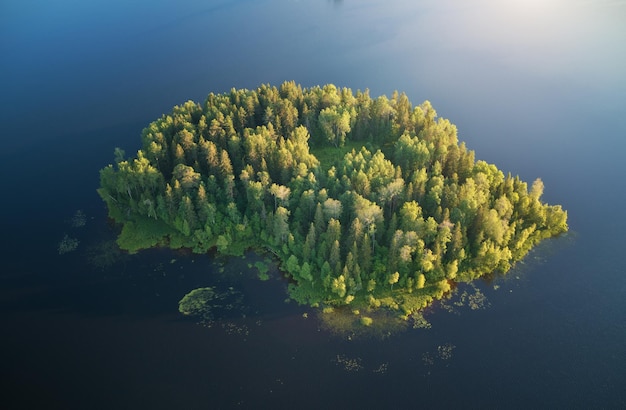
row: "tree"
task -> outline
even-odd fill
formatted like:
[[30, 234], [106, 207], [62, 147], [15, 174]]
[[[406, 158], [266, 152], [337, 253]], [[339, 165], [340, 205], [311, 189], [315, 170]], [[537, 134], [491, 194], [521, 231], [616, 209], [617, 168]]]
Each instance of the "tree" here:
[[341, 251], [339, 241], [335, 240], [332, 244], [329, 259], [329, 263], [335, 274], [339, 273], [341, 269]]
[[286, 238], [289, 233], [289, 225], [288, 220], [290, 211], [283, 207], [279, 206], [276, 211], [274, 215], [274, 234], [275, 238], [280, 242], [278, 243], [284, 242]]
[[311, 223], [302, 251], [304, 261], [308, 262], [312, 260], [315, 256], [316, 232], [315, 228], [314, 223]]
[[390, 284], [391, 288], [392, 291], [393, 289], [393, 285], [397, 283], [400, 277], [400, 275], [397, 271], [388, 275], [388, 283]]
[[322, 108], [326, 108], [336, 106], [341, 103], [341, 97], [339, 94], [337, 87], [333, 84], [327, 84], [322, 87], [321, 92], [320, 100], [320, 104]]
[[425, 285], [426, 279], [425, 275], [423, 273], [419, 273], [417, 276], [416, 288], [419, 289], [423, 289]]
[[281, 185], [276, 184], [272, 184], [270, 188], [270, 192], [275, 198], [274, 204], [275, 206], [275, 211], [278, 204], [279, 200], [281, 206], [288, 206], [288, 201], [291, 191], [288, 187]]
[[370, 238], [370, 235], [366, 233], [363, 237], [362, 244], [360, 248], [360, 256], [359, 261], [362, 268], [364, 272], [369, 272], [372, 265], [372, 259], [373, 247], [372, 242]]
[[391, 216], [394, 212], [394, 209], [397, 198], [402, 195], [404, 187], [404, 180], [398, 177], [388, 184], [379, 188], [379, 197], [381, 203], [385, 204], [389, 204], [389, 213]]
[[225, 178], [229, 176], [233, 175], [233, 169], [232, 165], [228, 151], [224, 150], [222, 150], [220, 154], [220, 162], [219, 167], [222, 177]]
[[322, 234], [321, 233], [325, 231], [326, 226], [326, 222], [323, 215], [323, 210], [322, 206], [319, 202], [316, 206], [314, 217], [314, 223], [318, 237]]
[[346, 295], [347, 289], [345, 281], [345, 276], [341, 275], [336, 278], [332, 280], [332, 286], [331, 288], [334, 293], [336, 293], [339, 298], [343, 298]]
[[318, 120], [321, 128], [325, 135], [327, 140], [332, 143], [336, 147], [344, 146], [346, 134], [351, 130], [350, 122], [351, 118], [350, 114], [348, 110], [339, 111], [334, 107], [329, 107], [324, 109], [320, 112]]
[[499, 217], [498, 213], [494, 208], [489, 210], [480, 212], [480, 224], [487, 237], [492, 240], [497, 244], [502, 244], [507, 229], [506, 223]]
[[329, 198], [324, 202], [323, 206], [324, 214], [329, 221], [331, 218], [338, 219], [340, 218], [342, 211], [342, 203], [338, 200]]
[[358, 218], [355, 218], [352, 222], [350, 229], [348, 238], [347, 242], [348, 244], [352, 243], [358, 248], [362, 241], [364, 231], [362, 224]]
[[288, 272], [293, 276], [298, 276], [298, 274], [300, 270], [298, 259], [295, 255], [291, 255], [287, 260], [285, 265]]
[[195, 171], [192, 167], [182, 164], [177, 164], [173, 171], [173, 177], [179, 181], [181, 185], [184, 190], [190, 190], [199, 186], [201, 179], [201, 175]]
[[375, 248], [375, 243], [376, 223], [382, 222], [383, 218], [382, 209], [376, 204], [358, 195], [355, 195], [355, 200], [354, 204], [356, 216], [361, 222], [365, 230], [369, 233], [372, 240], [372, 247]]
[[538, 201], [542, 195], [544, 190], [544, 185], [541, 179], [538, 178], [533, 182], [529, 195], [531, 198]]
[[179, 210], [179, 215], [182, 220], [186, 223], [187, 228], [183, 232], [185, 236], [189, 236], [192, 231], [196, 228], [198, 224], [198, 219], [194, 207], [193, 203], [190, 197], [186, 193], [183, 197]]
[[332, 219], [328, 222], [328, 224], [326, 232], [326, 239], [331, 243], [335, 241], [340, 241], [342, 236], [340, 220]]
[[219, 235], [216, 242], [217, 249], [221, 252], [226, 252], [230, 244], [229, 235], [227, 234], [225, 235]]
[[402, 92], [398, 97], [397, 91], [395, 91], [393, 100], [396, 114], [394, 123], [398, 129], [397, 133], [401, 133], [407, 130], [411, 130], [412, 126], [411, 116], [412, 114], [412, 109], [411, 104], [406, 94]]
[[373, 279], [369, 279], [367, 285], [367, 292], [371, 292], [370, 293], [374, 291], [376, 287], [376, 281]]
[[360, 170], [353, 172], [352, 185], [354, 190], [359, 194], [364, 197], [369, 197], [371, 192], [371, 185], [368, 177], [362, 169], [358, 169]]
[[312, 272], [310, 264], [308, 262], [304, 262], [300, 270], [300, 278], [301, 278], [307, 281], [312, 284], [312, 287], [314, 284], [314, 279], [311, 272]]

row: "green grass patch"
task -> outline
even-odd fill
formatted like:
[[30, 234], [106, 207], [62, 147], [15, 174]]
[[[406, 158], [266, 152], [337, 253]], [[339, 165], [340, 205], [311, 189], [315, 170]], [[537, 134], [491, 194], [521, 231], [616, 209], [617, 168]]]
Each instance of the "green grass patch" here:
[[176, 233], [175, 230], [165, 223], [159, 220], [138, 217], [133, 221], [129, 221], [125, 222], [117, 241], [118, 246], [122, 249], [127, 250], [130, 254], [135, 253], [142, 249], [146, 249], [163, 244], [167, 237]]
[[[327, 145], [311, 148], [311, 152], [320, 162], [321, 169], [325, 172], [344, 158], [345, 154], [353, 150], [353, 149], [358, 152], [364, 146], [366, 146], [363, 141], [347, 141], [343, 147], [336, 147], [331, 145]], [[368, 148], [371, 152], [375, 152], [378, 148], [368, 146], [372, 144], [367, 144]]]

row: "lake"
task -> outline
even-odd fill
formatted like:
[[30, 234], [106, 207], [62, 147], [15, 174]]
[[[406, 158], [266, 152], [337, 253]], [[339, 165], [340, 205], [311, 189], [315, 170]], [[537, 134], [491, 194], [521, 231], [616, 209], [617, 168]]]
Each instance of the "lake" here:
[[[623, 255], [626, 242], [624, 150], [626, 139], [626, 0], [433, 1], [327, 0], [155, 1], [27, 2], [7, 0], [0, 5], [0, 117], [2, 141], [0, 168], [5, 190], [2, 203], [4, 241], [0, 278], [2, 407], [8, 409], [219, 408], [626, 408], [626, 271]], [[133, 154], [140, 146], [140, 131], [151, 121], [187, 100], [203, 101], [207, 94], [280, 83], [291, 79], [304, 86], [331, 83], [357, 90], [369, 89], [372, 97], [403, 90], [415, 105], [429, 99], [439, 114], [458, 126], [459, 138], [481, 158], [529, 182], [541, 176], [546, 188], [543, 199], [568, 209], [570, 233], [542, 243], [506, 276], [459, 287], [452, 299], [426, 309], [427, 327], [359, 337], [329, 331], [314, 309], [287, 302], [286, 283], [272, 266], [269, 281], [260, 281], [248, 266], [262, 257], [248, 253], [246, 260], [152, 249], [132, 256], [117, 253], [111, 245], [116, 233], [96, 192], [99, 169], [112, 162], [114, 146]], [[178, 313], [178, 300], [191, 289], [204, 286], [237, 290], [243, 301], [204, 324]], [[59, 255], [58, 244], [67, 235], [79, 241], [77, 250]]]

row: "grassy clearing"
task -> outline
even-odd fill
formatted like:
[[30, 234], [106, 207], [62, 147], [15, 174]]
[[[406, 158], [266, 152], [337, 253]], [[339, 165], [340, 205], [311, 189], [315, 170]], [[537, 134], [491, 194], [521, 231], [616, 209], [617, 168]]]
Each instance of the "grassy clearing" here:
[[[345, 154], [353, 150], [353, 149], [358, 152], [365, 145], [363, 141], [347, 141], [343, 147], [335, 147], [330, 145], [326, 145], [319, 147], [312, 147], [311, 152], [320, 162], [321, 169], [325, 172], [338, 162], [344, 158]], [[373, 152], [377, 149], [375, 147], [373, 151], [368, 147], [369, 150]]]

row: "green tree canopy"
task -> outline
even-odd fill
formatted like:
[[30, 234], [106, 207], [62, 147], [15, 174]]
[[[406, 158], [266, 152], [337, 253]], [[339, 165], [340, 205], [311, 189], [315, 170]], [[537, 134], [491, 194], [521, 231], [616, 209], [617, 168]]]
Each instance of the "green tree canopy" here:
[[[141, 134], [142, 147], [132, 159], [116, 147], [113, 164], [101, 169], [99, 194], [107, 205], [110, 217], [123, 226], [117, 243], [131, 252], [150, 246], [186, 247], [200, 253], [216, 247], [220, 253], [241, 254], [246, 248], [265, 249], [277, 258], [291, 280], [290, 295], [301, 303], [333, 305], [357, 304], [365, 307], [388, 306], [409, 314], [450, 289], [450, 282], [467, 281], [495, 271], [505, 272], [541, 240], [567, 231], [567, 213], [559, 206], [542, 203], [544, 184], [539, 178], [530, 185], [479, 159], [458, 140], [456, 126], [438, 115], [428, 101], [414, 107], [403, 92], [373, 99], [367, 91], [354, 93], [349, 89], [332, 86], [304, 88], [290, 81], [278, 87], [263, 85], [255, 90], [233, 90], [224, 94], [209, 94], [203, 104], [187, 102], [148, 125]], [[212, 297], [212, 290], [204, 288], [180, 303], [185, 312], [202, 309], [201, 301]]]

